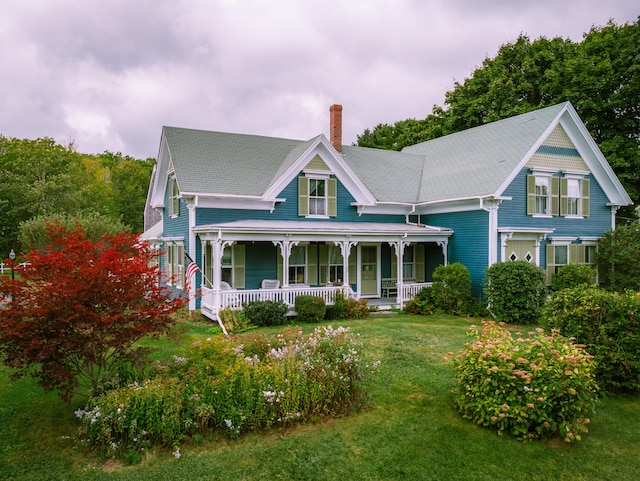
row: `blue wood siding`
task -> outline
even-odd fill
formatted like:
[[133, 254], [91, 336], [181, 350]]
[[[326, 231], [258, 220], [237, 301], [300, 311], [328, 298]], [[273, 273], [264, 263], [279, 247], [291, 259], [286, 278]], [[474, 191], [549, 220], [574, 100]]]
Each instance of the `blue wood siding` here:
[[425, 279], [428, 283], [433, 281], [433, 273], [435, 269], [439, 266], [444, 264], [444, 257], [443, 248], [435, 243], [426, 243], [425, 246]]
[[255, 243], [245, 243], [245, 289], [257, 289], [261, 287], [262, 280], [267, 279], [278, 279], [277, 264], [277, 258], [280, 254], [278, 248], [271, 243], [259, 242]]
[[505, 191], [504, 196], [513, 198], [501, 204], [498, 215], [498, 227], [517, 227], [552, 228], [556, 229], [553, 235], [566, 236], [600, 236], [611, 227], [611, 209], [606, 206], [608, 199], [599, 185], [591, 175], [586, 177], [590, 182], [590, 215], [582, 219], [573, 219], [560, 216], [554, 216], [550, 218], [544, 218], [534, 217], [526, 214], [526, 202], [527, 198], [526, 183], [526, 177], [530, 172], [525, 168]]
[[317, 219], [298, 216], [298, 182], [297, 177], [284, 189], [278, 197], [285, 198], [286, 202], [278, 203], [273, 211], [263, 210], [228, 209], [212, 209], [198, 208], [196, 214], [196, 225], [202, 225], [222, 223], [248, 219], [255, 220], [291, 220], [311, 222], [317, 221], [330, 222], [365, 222], [388, 223], [405, 223], [404, 215], [374, 215], [368, 214], [358, 215], [356, 207], [351, 205], [355, 200], [341, 182], [337, 182], [337, 217]]
[[485, 270], [488, 266], [488, 212], [477, 210], [473, 211], [430, 215], [423, 219], [430, 225], [445, 226], [454, 230], [453, 234], [450, 238], [448, 248], [448, 263], [460, 262], [468, 268], [472, 281], [472, 295], [479, 298], [482, 294], [485, 275]]
[[[514, 227], [551, 228], [555, 229], [551, 236], [581, 237], [579, 236], [600, 237], [611, 228], [611, 209], [606, 205], [609, 201], [601, 187], [591, 175], [586, 177], [590, 182], [590, 215], [582, 219], [568, 218], [560, 216], [554, 216], [550, 218], [538, 218], [526, 214], [526, 200], [527, 196], [526, 183], [526, 176], [531, 172], [524, 168], [506, 190], [503, 196], [512, 197], [512, 200], [503, 202], [499, 209], [498, 218], [499, 227]], [[541, 243], [540, 252], [540, 264], [541, 268], [546, 268], [546, 245], [551, 241], [547, 240]], [[498, 247], [499, 256], [502, 250]]]

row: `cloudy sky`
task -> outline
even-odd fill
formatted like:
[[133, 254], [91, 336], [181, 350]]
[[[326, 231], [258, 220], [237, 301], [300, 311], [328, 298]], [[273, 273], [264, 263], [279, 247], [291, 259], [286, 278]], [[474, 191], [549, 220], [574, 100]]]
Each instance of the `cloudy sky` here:
[[604, 26], [611, 18], [616, 24], [635, 23], [640, 12], [635, 2], [627, 0], [375, 0], [0, 0], [0, 135], [23, 138], [52, 137], [65, 144], [73, 140], [80, 152], [97, 153], [107, 150], [141, 158], [156, 157], [162, 125], [305, 139], [328, 132], [330, 104], [343, 104], [343, 142], [350, 145], [364, 129], [409, 118], [425, 118], [435, 104], [443, 105], [445, 91], [452, 90], [454, 81], [463, 82], [486, 57], [494, 57], [500, 45], [512, 42], [522, 33], [533, 39], [543, 36], [569, 38], [577, 42], [593, 26]]

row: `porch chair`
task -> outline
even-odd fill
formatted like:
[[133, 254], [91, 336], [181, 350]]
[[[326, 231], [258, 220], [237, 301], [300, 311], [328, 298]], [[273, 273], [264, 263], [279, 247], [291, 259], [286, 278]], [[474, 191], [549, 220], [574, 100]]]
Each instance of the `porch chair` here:
[[280, 281], [276, 279], [264, 279], [261, 284], [261, 289], [276, 289], [280, 288]]

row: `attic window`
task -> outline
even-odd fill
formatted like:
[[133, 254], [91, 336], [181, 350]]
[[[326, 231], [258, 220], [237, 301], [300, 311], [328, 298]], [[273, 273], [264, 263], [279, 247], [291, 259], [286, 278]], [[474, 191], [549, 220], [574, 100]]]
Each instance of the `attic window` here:
[[300, 216], [325, 218], [328, 217], [335, 217], [337, 213], [336, 199], [337, 187], [337, 180], [324, 176], [307, 175], [298, 178], [298, 210]]
[[170, 177], [168, 182], [168, 197], [169, 217], [178, 217], [180, 213], [179, 192], [177, 184], [175, 177]]

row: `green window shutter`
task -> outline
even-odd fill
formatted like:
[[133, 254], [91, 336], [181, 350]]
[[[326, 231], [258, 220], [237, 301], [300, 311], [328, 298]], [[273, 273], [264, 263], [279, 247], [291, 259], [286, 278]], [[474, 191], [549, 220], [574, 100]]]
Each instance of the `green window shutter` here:
[[568, 199], [567, 195], [568, 191], [568, 178], [560, 178], [560, 216], [566, 216], [568, 211]]
[[280, 247], [276, 247], [277, 263], [277, 278], [280, 282], [281, 287], [282, 286], [284, 281], [283, 278], [283, 263], [282, 252]]
[[326, 285], [329, 275], [328, 271], [329, 257], [329, 246], [325, 244], [321, 244], [319, 247], [319, 258], [320, 270], [319, 285]]
[[546, 265], [547, 263], [546, 272], [546, 281], [547, 285], [551, 285], [553, 277], [554, 272], [555, 256], [555, 247], [552, 243], [546, 245]]
[[212, 246], [208, 241], [205, 245], [204, 254], [204, 265], [205, 281], [205, 285], [208, 289], [212, 287], [210, 281], [212, 277]]
[[298, 216], [305, 216], [309, 215], [309, 185], [308, 178], [302, 176], [298, 178]]
[[235, 288], [245, 288], [245, 245], [241, 244], [234, 245], [234, 259], [233, 257], [234, 265], [233, 267], [234, 271], [234, 276], [233, 276]]
[[551, 177], [551, 215], [556, 216], [559, 214], [559, 178], [554, 176], [555, 177]]
[[535, 185], [535, 175], [527, 175], [527, 215], [532, 215], [536, 213], [536, 206]]
[[349, 257], [348, 265], [349, 275], [349, 283], [353, 285], [357, 283], [357, 249], [352, 248]]
[[309, 285], [318, 285], [318, 248], [317, 244], [309, 244], [307, 251], [307, 281]]
[[423, 244], [419, 244], [414, 247], [415, 259], [415, 273], [417, 282], [425, 282], [425, 247]]
[[398, 262], [397, 256], [395, 250], [392, 246], [391, 251], [391, 257], [390, 261], [391, 267], [390, 278], [394, 280], [397, 280], [397, 260]]
[[337, 217], [337, 180], [332, 178], [328, 180], [328, 199], [327, 197], [328, 205], [328, 215], [331, 217]]
[[585, 246], [580, 244], [571, 244], [570, 249], [569, 256], [570, 254], [569, 262], [572, 264], [585, 264]]
[[581, 194], [582, 198], [581, 200], [582, 204], [581, 209], [582, 207], [582, 214], [585, 218], [589, 216], [590, 204], [590, 196], [589, 198], [590, 190], [590, 181], [587, 179], [583, 179], [581, 183], [582, 185], [582, 190]]

